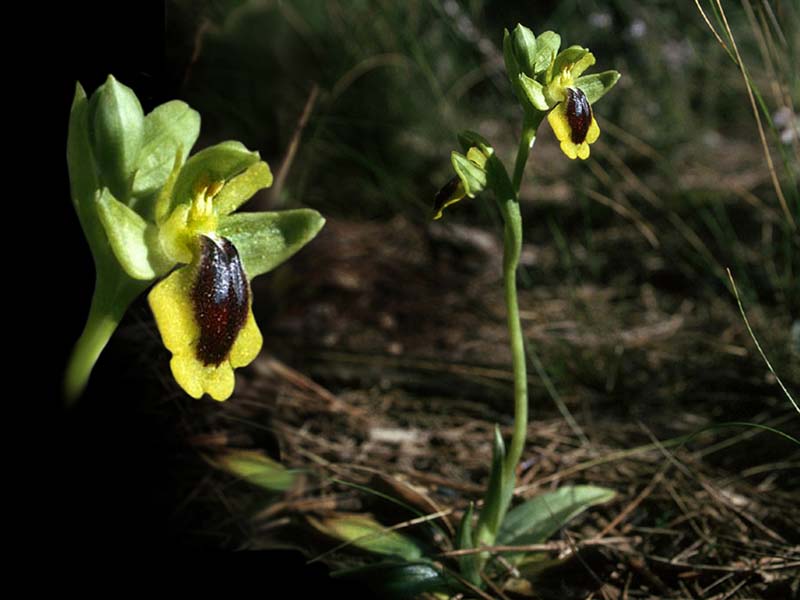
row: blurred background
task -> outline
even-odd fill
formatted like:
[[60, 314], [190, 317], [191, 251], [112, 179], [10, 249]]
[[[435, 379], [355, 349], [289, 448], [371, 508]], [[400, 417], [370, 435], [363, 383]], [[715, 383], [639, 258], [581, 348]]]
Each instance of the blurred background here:
[[[152, 38], [164, 40], [165, 52], [134, 35], [154, 57], [144, 69], [135, 60], [118, 69], [109, 58], [88, 72], [87, 91], [100, 84], [108, 70], [138, 93], [147, 111], [171, 97], [185, 100], [203, 116], [199, 148], [232, 138], [260, 151], [277, 175], [274, 186], [256, 195], [245, 210], [318, 209], [329, 221], [319, 237], [286, 265], [254, 282], [254, 309], [265, 336], [263, 361], [240, 373], [236, 396], [223, 405], [184, 398], [167, 373], [168, 354], [160, 345], [145, 303], [138, 303], [99, 364], [83, 411], [106, 411], [110, 395], [134, 396], [135, 422], [150, 432], [153, 471], [141, 469], [142, 496], [163, 520], [152, 527], [180, 546], [215, 548], [266, 547], [279, 544], [246, 518], [255, 502], [250, 491], [218, 477], [197, 453], [222, 446], [258, 448], [297, 467], [310, 461], [309, 454], [401, 473], [425, 473], [477, 485], [485, 479], [491, 423], [511, 424], [510, 373], [501, 290], [502, 224], [489, 197], [462, 201], [432, 223], [432, 196], [452, 175], [449, 157], [459, 130], [472, 129], [487, 137], [510, 168], [522, 120], [502, 64], [502, 31], [522, 22], [537, 34], [550, 28], [562, 34], [562, 46], [587, 46], [597, 58], [596, 71], [615, 69], [623, 74], [617, 86], [593, 107], [602, 133], [587, 162], [567, 160], [546, 123], [540, 128], [520, 195], [526, 238], [520, 276], [520, 302], [531, 362], [531, 483], [572, 463], [727, 422], [756, 423], [798, 436], [798, 414], [752, 342], [725, 271], [730, 268], [754, 333], [786, 389], [796, 398], [800, 389], [800, 159], [800, 8], [791, 0], [724, 2], [693, 3], [574, 0], [529, 3], [473, 0], [167, 1]], [[800, 544], [789, 497], [800, 489], [798, 446], [763, 429], [733, 426], [700, 434], [683, 457], [693, 474], [735, 493], [784, 543]], [[619, 489], [628, 501], [647, 485], [665, 458], [657, 453], [646, 459], [581, 473], [580, 477]], [[668, 523], [679, 511], [664, 491], [639, 517], [642, 523]], [[676, 486], [701, 507], [703, 486], [689, 477]], [[385, 442], [375, 431], [416, 431], [406, 442]], [[79, 456], [92, 457], [105, 440], [92, 438]], [[84, 308], [70, 315], [77, 337]], [[436, 430], [461, 431], [460, 437], [435, 436]], [[749, 85], [735, 59], [740, 54]]]

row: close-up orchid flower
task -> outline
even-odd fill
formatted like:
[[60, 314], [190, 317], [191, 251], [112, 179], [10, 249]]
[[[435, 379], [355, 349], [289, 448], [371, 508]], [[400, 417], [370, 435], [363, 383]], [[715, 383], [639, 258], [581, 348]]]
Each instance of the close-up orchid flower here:
[[89, 319], [70, 359], [65, 382], [67, 397], [74, 400], [84, 388], [94, 363], [132, 301], [152, 283], [159, 280], [147, 296], [164, 344], [173, 355], [169, 366], [176, 381], [189, 395], [199, 399], [205, 392], [218, 401], [227, 399], [234, 390], [234, 369], [249, 364], [261, 350], [262, 336], [253, 316], [250, 280], [275, 268], [310, 241], [325, 223], [320, 214], [310, 209], [233, 214], [256, 192], [273, 184], [268, 164], [239, 142], [229, 141], [206, 148], [183, 161], [199, 134], [200, 116], [183, 102], [174, 101], [161, 105], [145, 116], [134, 92], [110, 76], [89, 101], [78, 83], [70, 120], [68, 154], [73, 202], [95, 259], [97, 278]]

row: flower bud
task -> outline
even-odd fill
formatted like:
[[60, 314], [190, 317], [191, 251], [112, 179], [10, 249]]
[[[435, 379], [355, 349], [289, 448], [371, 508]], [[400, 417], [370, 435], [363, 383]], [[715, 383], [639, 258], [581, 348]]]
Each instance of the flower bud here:
[[137, 158], [142, 144], [144, 131], [144, 116], [142, 108], [135, 94], [131, 89], [115, 80], [110, 74], [107, 81], [95, 91], [89, 103], [89, 137], [96, 164], [104, 184], [109, 188], [114, 196], [121, 199], [127, 203]]

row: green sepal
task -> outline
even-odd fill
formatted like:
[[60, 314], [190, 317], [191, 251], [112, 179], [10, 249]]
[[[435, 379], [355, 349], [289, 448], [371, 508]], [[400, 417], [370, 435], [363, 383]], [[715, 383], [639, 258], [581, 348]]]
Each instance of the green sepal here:
[[[471, 501], [463, 516], [456, 534], [456, 546], [459, 550], [475, 548], [473, 537], [472, 520], [474, 509], [473, 503]], [[461, 573], [467, 581], [477, 586], [481, 584], [480, 569], [480, 557], [478, 553], [464, 555], [459, 557], [459, 564]]]
[[236, 248], [248, 277], [252, 278], [272, 270], [299, 250], [316, 236], [325, 223], [325, 219], [316, 211], [309, 209], [296, 209], [276, 212], [237, 213], [220, 218], [218, 233], [231, 241]]
[[560, 52], [556, 57], [553, 63], [551, 72], [548, 74], [553, 77], [557, 77], [563, 69], [570, 68], [572, 77], [577, 78], [587, 69], [595, 64], [595, 56], [587, 49], [576, 45], [567, 48]]
[[227, 472], [256, 486], [272, 492], [282, 492], [291, 488], [297, 479], [298, 473], [285, 467], [281, 464], [258, 451], [248, 450], [233, 450], [208, 459], [213, 466]]
[[503, 46], [503, 53], [505, 66], [507, 75], [512, 85], [513, 91], [520, 101], [523, 101], [518, 87], [518, 77], [521, 71], [513, 51], [511, 35], [507, 29], [504, 29]]
[[487, 178], [486, 171], [465, 156], [457, 152], [453, 151], [451, 154], [451, 162], [456, 173], [463, 184], [466, 195], [472, 198], [485, 189], [487, 182]]
[[135, 211], [116, 199], [106, 187], [102, 191], [98, 191], [96, 200], [99, 219], [102, 224], [114, 255], [126, 274], [133, 279], [147, 281], [165, 274], [174, 264], [161, 251], [156, 227], [146, 221]]
[[616, 84], [620, 77], [620, 73], [614, 70], [610, 70], [604, 72], [580, 77], [575, 81], [575, 85], [583, 91], [586, 96], [588, 102], [592, 104], [598, 100]]
[[186, 161], [175, 184], [169, 211], [179, 204], [188, 203], [193, 199], [198, 184], [208, 185], [214, 182], [228, 182], [251, 166], [260, 160], [259, 152], [249, 151], [241, 142], [227, 141], [207, 148], [195, 154]]
[[133, 90], [115, 80], [110, 74], [105, 83], [94, 92], [89, 103], [89, 134], [96, 166], [106, 186], [110, 188], [114, 195], [127, 201], [130, 196], [131, 183], [144, 136], [144, 114], [140, 103]]
[[249, 166], [245, 171], [226, 183], [214, 200], [214, 206], [219, 215], [226, 215], [231, 213], [248, 200], [258, 191], [271, 186], [273, 181], [273, 177], [269, 166], [266, 162], [260, 161]]
[[372, 553], [398, 557], [408, 561], [417, 560], [423, 556], [423, 550], [417, 542], [395, 531], [387, 529], [368, 515], [360, 514], [347, 514], [319, 520], [308, 516], [309, 523], [316, 529], [327, 535]]
[[71, 198], [83, 230], [95, 259], [107, 249], [107, 243], [101, 226], [97, 218], [94, 196], [98, 186], [88, 133], [88, 103], [86, 94], [80, 83], [76, 83], [75, 94], [71, 109], [68, 130], [67, 153]]
[[414, 562], [387, 561], [376, 564], [332, 572], [331, 576], [336, 578], [357, 581], [369, 587], [378, 597], [399, 600], [419, 598], [421, 594], [435, 594], [439, 593], [450, 594], [468, 591], [454, 579], [443, 573], [428, 562]]
[[483, 506], [480, 513], [474, 539], [476, 545], [493, 544], [495, 540], [506, 509], [504, 499], [506, 486], [504, 469], [505, 455], [505, 445], [499, 427], [495, 425], [493, 447], [492, 464]]
[[[136, 172], [133, 184], [133, 195], [137, 200], [139, 205], [150, 207], [147, 201], [154, 197], [165, 183], [173, 169], [175, 156], [179, 151], [182, 157], [188, 156], [199, 135], [201, 119], [199, 113], [181, 101], [175, 100], [163, 104], [157, 107], [145, 117], [143, 141], [136, 165]], [[153, 215], [142, 214], [148, 219]]]
[[555, 59], [561, 43], [561, 39], [560, 35], [552, 31], [545, 31], [539, 35], [536, 41], [536, 51], [533, 63], [533, 74], [534, 76], [549, 70]]
[[537, 41], [536, 37], [530, 29], [518, 23], [511, 37], [511, 47], [518, 66], [518, 71], [532, 76], [536, 73], [537, 55]]
[[544, 93], [544, 86], [536, 80], [529, 77], [523, 73], [519, 73], [518, 84], [524, 96], [524, 100], [526, 100], [537, 110], [542, 111], [546, 111], [550, 109]]
[[[579, 485], [577, 486], [565, 486], [555, 491], [542, 494], [510, 510], [504, 519], [497, 536], [497, 543], [505, 545], [525, 545], [543, 543], [571, 520], [592, 506], [610, 501], [616, 496], [615, 490], [589, 485]], [[525, 553], [506, 555], [510, 562], [515, 563], [523, 557]]]

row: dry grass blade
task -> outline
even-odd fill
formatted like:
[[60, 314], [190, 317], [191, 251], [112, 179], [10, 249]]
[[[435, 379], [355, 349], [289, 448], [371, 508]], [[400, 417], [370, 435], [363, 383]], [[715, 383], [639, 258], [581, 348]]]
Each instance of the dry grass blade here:
[[790, 210], [782, 189], [766, 138], [765, 132], [747, 71], [735, 40], [733, 32], [728, 22], [726, 14], [722, 6], [721, 0], [716, 0], [717, 5], [735, 54], [737, 64], [742, 74], [747, 91], [753, 114], [757, 124], [760, 139], [770, 175], [776, 193], [787, 220], [793, 229], [797, 229], [797, 224]]
[[742, 317], [749, 333], [757, 348], [759, 353], [765, 362], [770, 371], [776, 379], [779, 385], [798, 413], [800, 413], [800, 408], [795, 400], [775, 371], [763, 350], [750, 325], [745, 312], [733, 277], [730, 269], [726, 269]]

